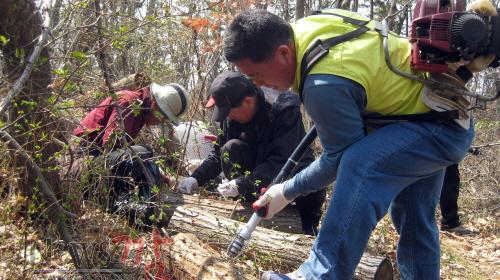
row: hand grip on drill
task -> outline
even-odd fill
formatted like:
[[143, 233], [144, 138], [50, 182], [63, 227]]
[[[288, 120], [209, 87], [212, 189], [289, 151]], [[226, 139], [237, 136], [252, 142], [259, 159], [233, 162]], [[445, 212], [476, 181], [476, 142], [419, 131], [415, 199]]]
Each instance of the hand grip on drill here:
[[267, 189], [252, 205], [255, 212], [261, 217], [265, 219], [270, 219], [288, 205], [292, 200], [287, 199], [284, 195], [283, 191], [285, 182], [276, 184]]

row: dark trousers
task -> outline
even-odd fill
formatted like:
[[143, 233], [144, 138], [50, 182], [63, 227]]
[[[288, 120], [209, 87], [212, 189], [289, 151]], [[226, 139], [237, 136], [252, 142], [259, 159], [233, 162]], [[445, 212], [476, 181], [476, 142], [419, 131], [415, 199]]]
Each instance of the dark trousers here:
[[[132, 159], [132, 155], [129, 149], [117, 149], [109, 154], [106, 158], [106, 166], [111, 169], [111, 174], [108, 183], [110, 187], [110, 193], [109, 210], [113, 212], [120, 212], [128, 215], [130, 220], [136, 224], [140, 224], [141, 220], [146, 226], [151, 224], [149, 217], [154, 214], [154, 209], [152, 203], [152, 197], [151, 188], [153, 187], [148, 181], [143, 169], [139, 164], [137, 159]], [[152, 159], [153, 153], [150, 148], [142, 145], [135, 145], [130, 147], [143, 161], [146, 168], [152, 176], [153, 181], [152, 184], [159, 186], [161, 183], [161, 175], [158, 167]]]
[[[221, 156], [222, 168], [226, 178], [236, 178], [244, 175], [246, 171], [250, 172], [255, 168], [256, 164], [257, 149], [256, 148], [241, 140], [237, 139], [232, 139], [225, 144], [221, 149]], [[301, 218], [303, 232], [307, 234], [314, 235], [317, 233], [317, 229], [322, 213], [322, 207], [326, 197], [326, 189], [304, 196], [301, 196], [295, 199], [296, 206], [299, 211]], [[254, 196], [246, 197], [248, 202], [253, 202], [257, 198]]]
[[441, 228], [453, 228], [460, 225], [458, 213], [458, 205], [457, 203], [459, 195], [460, 176], [458, 167], [458, 163], [453, 165], [449, 166], [446, 170], [444, 181], [441, 193], [440, 201], [441, 215], [442, 213]]

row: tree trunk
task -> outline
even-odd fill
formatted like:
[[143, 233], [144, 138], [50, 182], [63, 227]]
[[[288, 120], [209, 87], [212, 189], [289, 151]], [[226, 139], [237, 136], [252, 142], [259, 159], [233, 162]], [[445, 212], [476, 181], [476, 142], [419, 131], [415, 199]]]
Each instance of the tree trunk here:
[[339, 0], [336, 5], [336, 8], [345, 9], [345, 10], [349, 10], [349, 9], [351, 5], [351, 0]]
[[303, 0], [296, 0], [296, 9], [295, 20], [296, 20], [300, 19], [304, 17], [305, 5], [305, 1]]
[[397, 9], [397, 2], [398, 1], [394, 0], [392, 1], [386, 16], [387, 16], [387, 23], [389, 30], [393, 31], [395, 26], [395, 24], [397, 24], [395, 17], [393, 15], [396, 13]]
[[358, 0], [353, 0], [355, 1], [352, 1], [350, 10], [356, 12], [358, 12], [359, 3]]
[[369, 3], [370, 7], [370, 19], [373, 19], [374, 17], [374, 0], [370, 0], [370, 5]]
[[[44, 172], [44, 176], [49, 185], [55, 188], [56, 195], [61, 195], [60, 180], [57, 170], [58, 165], [53, 155], [61, 149], [51, 138], [59, 136], [50, 133], [56, 133], [61, 130], [57, 125], [56, 120], [47, 107], [47, 102], [52, 93], [47, 88], [51, 81], [51, 68], [48, 50], [44, 47], [28, 81], [22, 91], [12, 103], [9, 119], [17, 123], [10, 130], [11, 134], [30, 155]], [[9, 40], [1, 49], [4, 63], [4, 76], [12, 85], [19, 77], [24, 69], [24, 65], [32, 52], [37, 41], [37, 37], [42, 33], [42, 18], [32, 0], [1, 0], [0, 5], [0, 33]], [[38, 185], [37, 177], [33, 174], [22, 175], [21, 187], [26, 194], [30, 194], [32, 189]], [[24, 167], [22, 162], [17, 162], [15, 166]]]
[[[245, 253], [250, 259], [253, 256], [257, 255], [266, 259], [271, 259], [272, 263], [278, 265], [273, 269], [286, 270], [296, 269], [302, 261], [308, 257], [308, 253], [314, 241], [314, 237], [300, 234], [285, 233], [259, 227], [253, 233], [251, 240], [247, 241]], [[175, 232], [191, 233], [195, 235], [199, 238], [216, 246], [225, 251], [229, 243], [238, 231], [243, 225], [243, 223], [206, 213], [206, 210], [200, 210], [198, 205], [197, 207], [187, 203], [183, 206], [172, 207], [171, 217], [169, 222], [168, 229]], [[365, 252], [356, 270], [355, 279], [392, 279], [393, 273], [391, 263], [387, 258], [369, 255]]]
[[287, 23], [290, 19], [289, 3], [288, 0], [282, 0], [283, 16], [286, 22], [287, 20]]
[[172, 243], [167, 246], [166, 250], [162, 250], [162, 256], [167, 258], [166, 267], [173, 275], [175, 279], [192, 280], [196, 280], [200, 279], [207, 280], [247, 280], [257, 279], [255, 270], [254, 272], [247, 266], [229, 260], [224, 258], [215, 250], [211, 248], [199, 240], [195, 235], [191, 234], [179, 233], [172, 237]]

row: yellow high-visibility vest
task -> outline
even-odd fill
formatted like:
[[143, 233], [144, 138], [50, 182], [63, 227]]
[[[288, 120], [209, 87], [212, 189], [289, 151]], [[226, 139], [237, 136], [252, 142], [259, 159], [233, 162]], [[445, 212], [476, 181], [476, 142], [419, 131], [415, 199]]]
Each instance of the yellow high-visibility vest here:
[[[389, 69], [385, 61], [381, 35], [374, 28], [374, 22], [372, 21], [365, 25], [371, 29], [356, 38], [346, 41], [331, 48], [328, 54], [312, 67], [309, 74], [334, 74], [352, 80], [360, 84], [365, 90], [367, 98], [366, 112], [372, 112], [387, 115], [399, 115], [425, 113], [431, 110], [419, 99], [424, 84], [398, 75]], [[301, 79], [301, 62], [304, 54], [316, 39], [324, 40], [350, 32], [358, 28], [359, 26], [344, 22], [342, 18], [327, 13], [329, 12], [361, 20], [370, 20], [353, 12], [336, 9], [332, 9], [320, 14], [306, 17], [298, 21], [293, 25], [297, 64], [297, 68], [293, 88], [297, 93]], [[388, 40], [391, 63], [402, 71], [411, 72], [410, 61], [411, 46], [407, 39], [398, 37], [391, 33]], [[417, 75], [424, 75], [421, 73], [412, 72]]]

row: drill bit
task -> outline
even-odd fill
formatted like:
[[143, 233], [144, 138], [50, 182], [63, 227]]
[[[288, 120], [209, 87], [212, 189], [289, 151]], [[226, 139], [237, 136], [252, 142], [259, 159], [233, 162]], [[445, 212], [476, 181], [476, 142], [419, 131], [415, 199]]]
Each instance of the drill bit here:
[[251, 217], [249, 221], [240, 229], [238, 233], [233, 239], [229, 245], [227, 250], [227, 254], [232, 258], [236, 258], [242, 251], [245, 245], [245, 241], [249, 240], [252, 234], [256, 227], [263, 218], [258, 215], [256, 211]]

